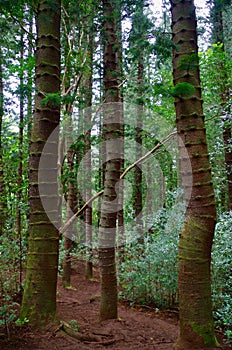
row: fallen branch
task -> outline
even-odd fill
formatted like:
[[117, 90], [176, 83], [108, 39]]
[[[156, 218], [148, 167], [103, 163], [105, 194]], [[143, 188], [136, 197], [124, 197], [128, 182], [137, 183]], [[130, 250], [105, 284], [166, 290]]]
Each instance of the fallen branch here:
[[[126, 174], [138, 164], [145, 160], [146, 159], [160, 148], [168, 141], [174, 136], [176, 135], [176, 132], [172, 132], [164, 139], [156, 145], [153, 149], [148, 152], [143, 156], [136, 161], [136, 162], [132, 164], [121, 174], [120, 179], [120, 180], [124, 178]], [[75, 219], [77, 217], [81, 215], [82, 213], [90, 203], [99, 197], [104, 193], [104, 190], [102, 190], [88, 200], [82, 207], [82, 208], [75, 213], [59, 230], [60, 234], [63, 234], [72, 223]]]

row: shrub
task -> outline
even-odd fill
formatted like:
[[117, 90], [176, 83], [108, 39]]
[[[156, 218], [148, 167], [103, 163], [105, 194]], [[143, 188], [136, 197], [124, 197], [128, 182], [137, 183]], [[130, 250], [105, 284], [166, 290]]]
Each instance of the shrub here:
[[232, 275], [231, 277], [232, 268], [232, 211], [224, 213], [220, 216], [216, 226], [213, 248], [212, 253], [212, 281], [213, 303], [214, 314], [216, 326], [222, 328], [226, 330], [226, 334], [231, 337], [232, 317]]
[[175, 306], [177, 302], [177, 281], [178, 277], [177, 266], [178, 236], [180, 230], [184, 219], [183, 210], [183, 204], [180, 203], [174, 207], [168, 209], [162, 208], [152, 219], [152, 232], [148, 232], [143, 238], [141, 245], [138, 240], [125, 247], [125, 255], [124, 260], [120, 262], [119, 269], [119, 281], [122, 288], [120, 292], [120, 297], [136, 303], [149, 304], [153, 304], [157, 307], [164, 308]]

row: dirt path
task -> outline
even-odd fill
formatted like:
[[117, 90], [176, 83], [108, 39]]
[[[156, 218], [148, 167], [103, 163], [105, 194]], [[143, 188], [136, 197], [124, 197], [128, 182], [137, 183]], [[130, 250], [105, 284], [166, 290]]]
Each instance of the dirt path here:
[[[36, 332], [28, 329], [22, 334], [16, 334], [10, 342], [0, 338], [0, 349], [5, 350], [27, 350], [31, 349], [36, 350], [87, 350], [91, 349], [134, 350], [173, 350], [173, 344], [178, 336], [178, 321], [176, 313], [160, 312], [147, 308], [148, 309], [130, 308], [123, 304], [119, 304], [119, 320], [112, 320], [101, 322], [98, 321], [98, 317], [100, 298], [100, 291], [99, 278], [97, 272], [95, 272], [96, 280], [92, 281], [87, 281], [84, 277], [84, 264], [78, 263], [76, 271], [72, 276], [72, 283], [73, 289], [66, 289], [62, 288], [60, 279], [58, 285], [57, 311], [60, 319], [66, 322], [78, 327], [79, 331], [84, 335], [92, 334], [96, 338], [97, 342], [81, 342], [67, 335], [61, 331]], [[223, 346], [223, 350], [227, 350], [232, 349], [231, 345]]]

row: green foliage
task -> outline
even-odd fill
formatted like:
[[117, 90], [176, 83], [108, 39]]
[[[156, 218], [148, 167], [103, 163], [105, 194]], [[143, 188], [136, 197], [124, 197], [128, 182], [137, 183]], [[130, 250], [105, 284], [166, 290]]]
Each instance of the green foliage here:
[[5, 328], [5, 332], [7, 335], [8, 339], [10, 339], [10, 334], [9, 325], [13, 323], [16, 320], [18, 312], [16, 307], [17, 305], [16, 303], [12, 301], [11, 297], [7, 296], [0, 298], [0, 328], [3, 327]]
[[69, 323], [68, 323], [71, 328], [76, 332], [78, 332], [80, 327], [80, 326], [77, 320], [70, 320]]
[[21, 320], [19, 317], [15, 322], [15, 325], [19, 327], [20, 327], [28, 323], [29, 323], [29, 319], [25, 317], [25, 318]]
[[226, 207], [226, 176], [223, 133], [223, 128], [229, 127], [228, 122], [231, 122], [231, 118], [227, 118], [232, 106], [229, 91], [231, 90], [232, 82], [232, 62], [223, 50], [223, 45], [219, 43], [215, 44], [204, 53], [200, 53], [201, 82], [202, 81], [204, 105], [206, 129], [211, 163], [214, 187], [215, 191], [217, 208], [220, 213], [224, 211]]
[[232, 318], [231, 309], [232, 311], [232, 278], [231, 274], [232, 268], [232, 243], [231, 239], [232, 235], [232, 212], [226, 212], [221, 215], [217, 224], [215, 233], [213, 249], [212, 254], [212, 285], [213, 297], [214, 315], [216, 322], [216, 326], [222, 328], [227, 331], [227, 335], [230, 337], [231, 336]]
[[[16, 320], [18, 316], [18, 302], [20, 302], [21, 295], [22, 291], [22, 286], [20, 286], [19, 271], [19, 260], [21, 255], [19, 246], [17, 238], [12, 234], [8, 231], [7, 234], [5, 232], [0, 238], [0, 326], [4, 327], [8, 338], [10, 337], [10, 332], [9, 328]], [[25, 261], [25, 249], [23, 255], [23, 261]], [[9, 222], [8, 224], [8, 229], [9, 231]]]
[[190, 55], [186, 55], [179, 60], [178, 63], [178, 69], [181, 70], [185, 70], [189, 72], [189, 71], [196, 70], [198, 67], [198, 56], [194, 53]]
[[46, 95], [46, 97], [44, 97], [41, 101], [41, 105], [51, 108], [52, 108], [56, 107], [60, 105], [61, 101], [60, 93], [59, 92], [57, 93], [51, 93]]
[[194, 86], [186, 82], [180, 82], [182, 83], [178, 83], [176, 86], [171, 89], [171, 95], [175, 97], [183, 97], [187, 98], [193, 95], [195, 90]]
[[122, 290], [119, 297], [129, 300], [133, 303], [148, 304], [152, 304], [159, 308], [163, 308], [176, 306], [177, 300], [177, 261], [178, 239], [178, 234], [181, 228], [183, 220], [183, 216], [182, 203], [179, 208], [174, 214], [173, 208], [166, 209], [164, 208], [157, 212], [156, 215], [150, 218], [152, 226], [151, 230], [143, 237], [144, 241], [142, 244], [136, 241], [125, 247], [125, 260], [121, 262], [119, 269], [119, 280]]
[[[175, 307], [178, 303], [177, 288], [177, 265], [178, 235], [181, 229], [184, 218], [183, 204], [179, 203], [179, 209], [174, 211], [173, 208], [177, 196], [170, 192], [168, 201], [168, 208], [164, 208], [157, 212], [156, 215], [150, 218], [152, 229], [143, 237], [145, 243], [141, 244], [137, 241], [130, 244], [125, 247], [125, 255], [124, 260], [120, 262], [118, 275], [121, 288], [120, 293], [120, 298], [128, 300], [132, 303], [147, 304], [151, 304], [159, 308]], [[212, 254], [212, 276], [213, 308], [216, 327], [224, 330], [228, 342], [231, 337], [232, 317], [231, 313], [232, 307], [232, 244], [231, 240], [232, 230], [232, 212], [226, 212], [220, 217], [216, 226], [214, 242]]]

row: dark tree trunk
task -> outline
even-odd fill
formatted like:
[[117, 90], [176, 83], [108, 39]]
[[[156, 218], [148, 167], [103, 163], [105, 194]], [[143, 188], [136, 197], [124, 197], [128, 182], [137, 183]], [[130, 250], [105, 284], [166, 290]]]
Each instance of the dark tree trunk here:
[[[138, 159], [142, 157], [142, 144], [143, 142], [142, 137], [143, 119], [142, 121], [144, 108], [143, 103], [143, 97], [144, 75], [144, 70], [143, 57], [142, 53], [139, 53], [138, 68], [137, 82], [138, 86], [138, 104], [137, 108], [136, 129], [135, 135], [136, 147], [136, 156]], [[142, 172], [142, 164], [139, 164], [139, 166], [135, 167], [135, 175], [134, 194], [133, 192], [134, 200], [134, 210], [136, 219], [137, 229], [138, 234], [142, 234], [142, 208], [143, 204], [142, 191], [142, 179], [143, 181]], [[140, 236], [140, 244], [143, 241]]]
[[[87, 186], [85, 196], [86, 194], [86, 200], [90, 199], [92, 195], [91, 176], [92, 168], [91, 145], [91, 123], [92, 115], [91, 111], [92, 103], [92, 88], [93, 83], [92, 79], [93, 71], [93, 36], [91, 34], [90, 43], [89, 58], [90, 66], [90, 70], [86, 85], [86, 105], [85, 118], [85, 122], [87, 126], [87, 131], [85, 137], [85, 151], [89, 152], [89, 156], [85, 158], [84, 167], [84, 172]], [[85, 270], [85, 275], [87, 279], [92, 279], [93, 275], [93, 269], [92, 238], [92, 206], [88, 206], [85, 211], [85, 224], [86, 236], [87, 252], [87, 256]]]
[[2, 143], [2, 126], [4, 111], [4, 96], [3, 75], [3, 70], [2, 55], [1, 46], [0, 48], [0, 236], [3, 234], [5, 221], [6, 212], [6, 208], [5, 195], [6, 195], [5, 190], [5, 185], [3, 168], [3, 164]]
[[[74, 153], [73, 149], [69, 148], [67, 154], [68, 179], [68, 187], [66, 203], [66, 221], [68, 221], [73, 215], [75, 204], [75, 189], [73, 176], [74, 166]], [[65, 232], [64, 242], [64, 246], [65, 256], [63, 263], [63, 268], [62, 281], [63, 287], [68, 288], [71, 286], [71, 258], [72, 242], [73, 224], [71, 224]], [[72, 119], [69, 115], [67, 120], [68, 124], [67, 131], [68, 137], [68, 141], [72, 141]]]

